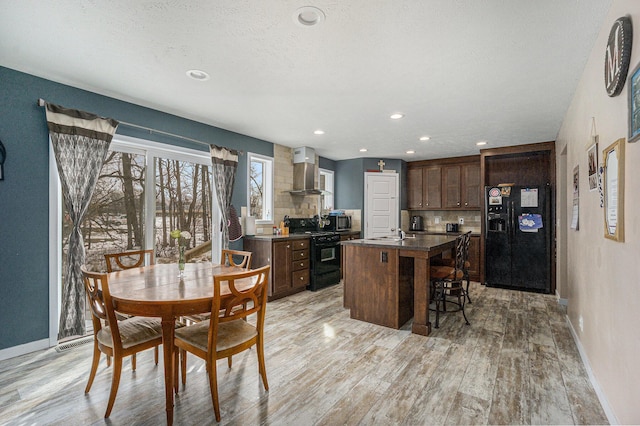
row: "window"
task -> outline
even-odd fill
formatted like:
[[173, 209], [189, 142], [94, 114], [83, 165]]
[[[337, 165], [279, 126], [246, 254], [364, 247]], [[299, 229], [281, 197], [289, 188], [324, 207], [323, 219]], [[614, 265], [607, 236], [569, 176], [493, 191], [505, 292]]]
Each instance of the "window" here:
[[323, 169], [319, 169], [319, 187], [323, 192], [321, 195], [321, 214], [328, 214], [334, 207], [334, 171]]
[[[210, 155], [208, 151], [198, 151], [119, 135], [115, 135], [113, 139], [81, 228], [86, 252], [85, 264], [95, 271], [106, 271], [103, 253], [152, 248], [156, 251], [156, 263], [177, 262], [178, 250], [169, 233], [174, 229], [191, 232], [192, 237], [187, 248], [201, 247], [199, 258], [211, 259], [213, 246], [213, 258], [218, 259], [220, 233], [211, 225], [220, 219], [217, 203], [213, 203], [213, 192]], [[63, 268], [68, 249], [68, 239], [71, 229], [71, 223], [63, 207], [61, 189], [55, 163], [55, 156], [51, 153], [50, 166], [50, 242], [50, 285], [50, 342], [55, 345], [60, 308]]]
[[248, 197], [249, 215], [256, 217], [256, 223], [273, 223], [273, 158], [260, 155], [258, 154], [248, 153]]
[[[100, 175], [81, 229], [83, 234], [86, 256], [85, 264], [95, 271], [105, 270], [103, 253], [138, 249], [155, 248], [156, 263], [168, 263], [177, 261], [178, 254], [175, 242], [169, 235], [172, 230], [188, 231], [192, 236], [186, 249], [194, 248], [211, 241], [212, 207], [212, 193], [210, 160], [206, 154], [202, 159], [190, 158], [150, 146], [141, 149], [121, 144], [118, 138], [114, 138]], [[66, 254], [67, 242], [71, 223], [63, 213], [63, 261]], [[151, 198], [146, 198], [146, 178], [151, 180]], [[148, 173], [146, 164], [150, 164], [154, 174]], [[149, 238], [145, 229], [151, 229]]]

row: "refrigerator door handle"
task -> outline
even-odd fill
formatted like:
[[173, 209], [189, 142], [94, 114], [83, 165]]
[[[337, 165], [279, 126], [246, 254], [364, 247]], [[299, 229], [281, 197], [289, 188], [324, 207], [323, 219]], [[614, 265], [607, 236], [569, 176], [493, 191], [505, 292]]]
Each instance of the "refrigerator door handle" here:
[[514, 203], [512, 200], [509, 204], [509, 236], [511, 241], [514, 239], [515, 235], [515, 212]]

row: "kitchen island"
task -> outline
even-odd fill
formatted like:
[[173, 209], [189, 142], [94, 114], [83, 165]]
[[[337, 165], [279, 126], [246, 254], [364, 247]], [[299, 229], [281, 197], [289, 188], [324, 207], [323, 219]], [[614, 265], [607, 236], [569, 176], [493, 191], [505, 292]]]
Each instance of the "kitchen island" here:
[[431, 330], [428, 313], [429, 299], [429, 279], [430, 259], [454, 248], [456, 236], [448, 235], [416, 235], [415, 237], [403, 239], [388, 237], [343, 241], [344, 271], [344, 306], [350, 309], [351, 318], [398, 329], [413, 317], [412, 332], [427, 336]]

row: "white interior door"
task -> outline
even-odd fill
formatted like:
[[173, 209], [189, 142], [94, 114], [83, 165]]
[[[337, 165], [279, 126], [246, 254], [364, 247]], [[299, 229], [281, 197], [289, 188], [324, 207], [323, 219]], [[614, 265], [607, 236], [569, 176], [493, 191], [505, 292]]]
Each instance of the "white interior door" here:
[[371, 238], [397, 234], [399, 230], [399, 178], [397, 173], [365, 173], [365, 217], [364, 238]]

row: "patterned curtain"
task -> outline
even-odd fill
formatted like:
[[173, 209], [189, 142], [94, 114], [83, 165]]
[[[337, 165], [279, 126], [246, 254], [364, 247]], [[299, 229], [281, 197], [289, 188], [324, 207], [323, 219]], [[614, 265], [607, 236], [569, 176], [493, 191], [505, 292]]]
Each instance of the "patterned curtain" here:
[[69, 250], [65, 266], [66, 277], [62, 291], [62, 306], [58, 339], [85, 334], [85, 292], [80, 267], [85, 263], [85, 251], [80, 227], [87, 209], [111, 141], [118, 124], [115, 120], [101, 117], [81, 111], [69, 109], [46, 103], [46, 117], [63, 192], [65, 206], [72, 222], [72, 229], [69, 239]]
[[238, 163], [238, 151], [212, 145], [211, 144], [210, 149], [212, 159], [214, 180], [219, 208], [221, 212], [222, 248], [226, 250], [229, 246], [229, 225], [231, 201], [236, 170]]

